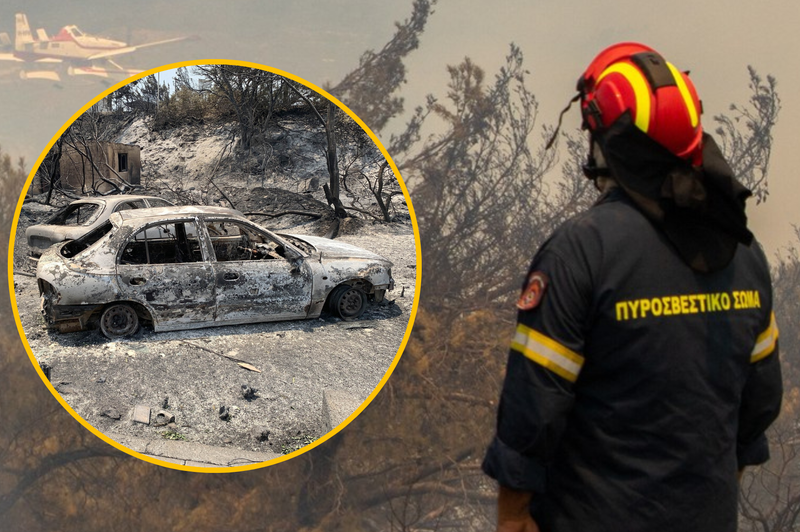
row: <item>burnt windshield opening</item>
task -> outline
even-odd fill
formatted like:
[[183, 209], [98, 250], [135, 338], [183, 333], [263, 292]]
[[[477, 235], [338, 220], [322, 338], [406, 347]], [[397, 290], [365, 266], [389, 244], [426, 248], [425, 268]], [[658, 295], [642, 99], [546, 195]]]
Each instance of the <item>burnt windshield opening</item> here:
[[79, 203], [77, 204], [70, 204], [45, 222], [46, 225], [84, 226], [90, 225], [97, 217], [100, 213], [101, 209], [100, 205], [93, 203]]
[[300, 239], [290, 235], [282, 234], [280, 236], [306, 253], [310, 255], [315, 252], [315, 248], [308, 243]]
[[229, 220], [209, 220], [206, 225], [217, 262], [252, 260], [277, 260], [295, 258], [292, 254], [288, 252], [281, 243], [245, 224]]
[[65, 257], [72, 257], [83, 251], [99, 240], [111, 230], [112, 226], [111, 222], [106, 222], [80, 238], [70, 241], [61, 248], [61, 255]]

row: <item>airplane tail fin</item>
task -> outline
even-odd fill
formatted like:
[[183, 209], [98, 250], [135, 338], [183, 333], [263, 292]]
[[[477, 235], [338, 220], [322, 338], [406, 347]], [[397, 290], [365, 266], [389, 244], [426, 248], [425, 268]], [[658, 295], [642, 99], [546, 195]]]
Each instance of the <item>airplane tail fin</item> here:
[[11, 47], [11, 41], [9, 36], [8, 33], [2, 32], [4, 33], [0, 33], [0, 48], [6, 48], [6, 49]]
[[35, 42], [28, 23], [27, 16], [22, 13], [17, 13], [15, 19], [16, 32], [15, 39], [15, 47], [17, 51], [25, 51], [26, 46]]

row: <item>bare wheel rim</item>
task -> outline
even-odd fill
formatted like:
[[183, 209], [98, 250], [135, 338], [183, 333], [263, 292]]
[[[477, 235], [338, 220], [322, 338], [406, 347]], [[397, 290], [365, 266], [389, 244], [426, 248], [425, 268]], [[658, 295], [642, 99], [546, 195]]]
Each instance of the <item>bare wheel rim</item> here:
[[114, 305], [108, 309], [103, 313], [102, 320], [103, 332], [111, 336], [124, 336], [134, 333], [138, 324], [138, 319], [134, 310], [129, 305]]
[[363, 293], [358, 288], [349, 288], [339, 298], [337, 307], [340, 315], [343, 318], [350, 318], [359, 316], [362, 310], [364, 303]]

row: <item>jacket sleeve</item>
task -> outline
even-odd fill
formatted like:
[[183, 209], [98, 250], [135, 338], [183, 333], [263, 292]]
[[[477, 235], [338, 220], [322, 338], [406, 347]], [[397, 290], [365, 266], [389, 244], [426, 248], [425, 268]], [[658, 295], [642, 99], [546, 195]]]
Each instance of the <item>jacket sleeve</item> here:
[[766, 462], [769, 458], [769, 451], [765, 431], [780, 413], [782, 394], [782, 381], [779, 357], [778, 330], [774, 315], [771, 313], [769, 326], [757, 338], [751, 357], [751, 363], [747, 380], [743, 389], [739, 414], [739, 424], [737, 442], [737, 458], [739, 470], [748, 465], [756, 465]]
[[[534, 308], [520, 310], [515, 333], [511, 345], [499, 407], [495, 437], [490, 445], [483, 463], [483, 470], [503, 486], [522, 491], [541, 493], [546, 490], [546, 469], [553, 458], [565, 429], [574, 400], [574, 387], [584, 362], [583, 352], [583, 337], [590, 299], [588, 278], [569, 266], [576, 262], [563, 260], [558, 254], [545, 252], [538, 254], [533, 264], [528, 279], [534, 274], [544, 274], [547, 284], [539, 302]], [[529, 291], [526, 283], [520, 302]]]

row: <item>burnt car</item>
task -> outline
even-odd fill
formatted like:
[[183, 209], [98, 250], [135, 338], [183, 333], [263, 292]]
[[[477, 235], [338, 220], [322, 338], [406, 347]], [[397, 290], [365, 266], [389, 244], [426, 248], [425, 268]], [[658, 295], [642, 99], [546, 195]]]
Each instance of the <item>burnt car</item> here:
[[124, 210], [172, 206], [171, 202], [157, 197], [136, 195], [115, 195], [99, 197], [87, 197], [74, 201], [57, 212], [43, 223], [29, 227], [26, 231], [26, 238], [30, 251], [30, 259], [34, 268], [38, 259], [45, 250], [57, 243], [78, 238], [106, 222], [112, 213]]
[[274, 233], [250, 221], [237, 211], [218, 207], [185, 206], [177, 207], [127, 210], [112, 214], [107, 223], [79, 238], [51, 248], [41, 256], [37, 269], [37, 279], [47, 324], [64, 332], [82, 330], [98, 325], [105, 337], [118, 338], [134, 334], [143, 320], [150, 322], [156, 332], [214, 326], [319, 317], [325, 307], [342, 320], [353, 320], [361, 316], [370, 301], [379, 302], [394, 285], [391, 273], [392, 263], [383, 257], [358, 247], [319, 237]]

